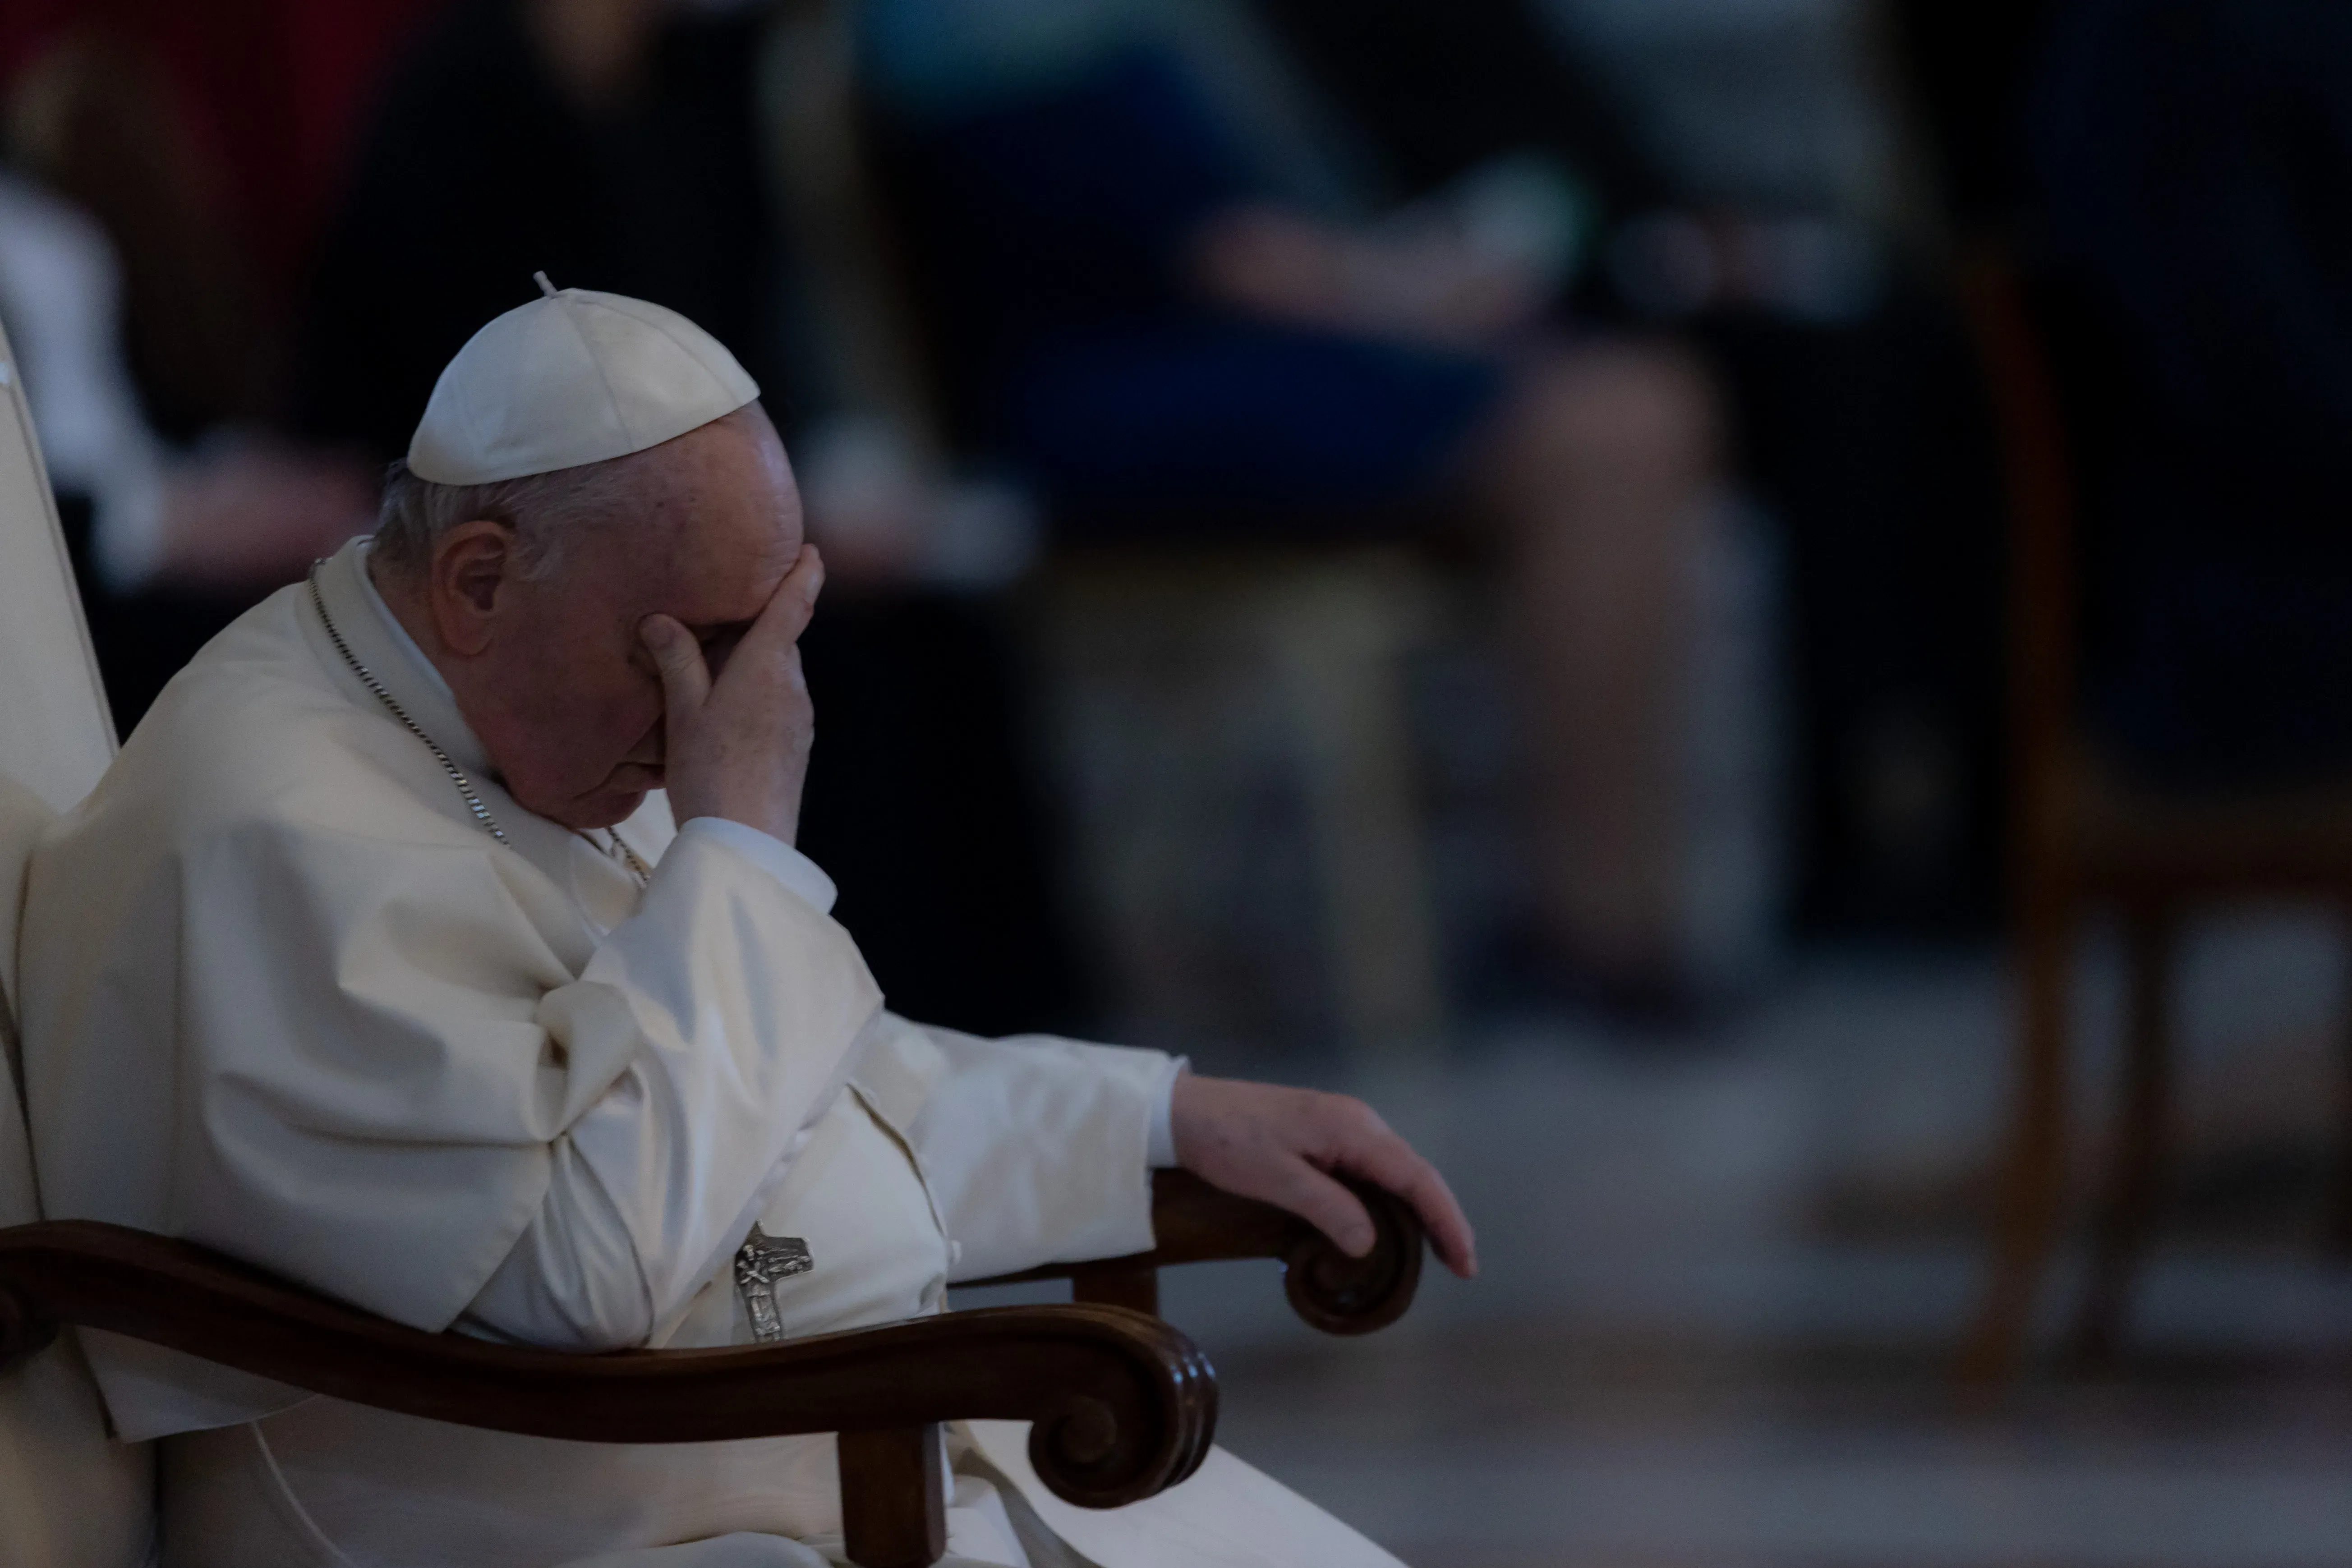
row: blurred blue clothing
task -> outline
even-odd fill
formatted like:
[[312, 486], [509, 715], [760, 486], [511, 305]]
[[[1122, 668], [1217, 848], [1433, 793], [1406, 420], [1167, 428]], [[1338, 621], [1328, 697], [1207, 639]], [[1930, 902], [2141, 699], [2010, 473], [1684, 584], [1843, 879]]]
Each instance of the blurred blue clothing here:
[[983, 83], [952, 77], [919, 19], [938, 12], [947, 33], [1029, 15], [1020, 0], [876, 0], [864, 35], [881, 98], [898, 118], [909, 195], [949, 323], [963, 423], [1045, 488], [1067, 528], [1261, 526], [1416, 500], [1443, 485], [1465, 437], [1503, 392], [1499, 362], [1264, 320], [1200, 300], [1188, 280], [1191, 250], [1204, 224], [1225, 210], [1274, 195], [1248, 150], [1213, 109], [1181, 49], [1140, 29], [1132, 6], [1104, 6], [1091, 49], [1064, 29], [1024, 60], [1011, 46], [982, 50]]
[[1137, 48], [1108, 58], [1078, 78], [928, 123], [919, 134], [920, 199], [972, 330], [994, 354], [1016, 353], [1037, 338], [1192, 312], [1184, 274], [1188, 245], [1208, 218], [1264, 194], [1241, 152], [1229, 143], [1176, 60], [1158, 49]]
[[2094, 713], [2145, 768], [2185, 781], [2229, 782], [2352, 763], [2352, 8], [2336, 0], [2074, 0], [2055, 19], [2030, 125], [2039, 224], [2057, 275], [2079, 297], [2074, 381], [2093, 392], [2085, 466], [2094, 513]]
[[1016, 100], [1088, 75], [1109, 58], [1132, 47], [1170, 46], [1172, 12], [1160, 0], [862, 0], [857, 12], [857, 47], [869, 88], [894, 113], [933, 121]]
[[[1426, 498], [1448, 481], [1465, 438], [1498, 395], [1500, 369], [1486, 361], [1277, 324], [1204, 316], [1044, 338], [1009, 369], [998, 417], [1011, 447], [1051, 478], [1056, 495], [1094, 518], [1094, 531], [1150, 528], [1163, 521], [1200, 533], [1271, 528], [1299, 534], [1354, 524], [1379, 529], [1397, 520], [1378, 513]], [[1241, 508], [1237, 515], [1202, 518], [1200, 509]]]

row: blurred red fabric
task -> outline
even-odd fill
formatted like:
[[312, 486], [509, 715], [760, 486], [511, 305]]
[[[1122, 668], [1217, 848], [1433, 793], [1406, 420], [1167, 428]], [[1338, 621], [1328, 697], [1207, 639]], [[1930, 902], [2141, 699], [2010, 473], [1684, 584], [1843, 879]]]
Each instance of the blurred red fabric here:
[[12, 0], [0, 9], [0, 83], [8, 82], [47, 47], [79, 29], [95, 29], [142, 49], [163, 70], [195, 156], [219, 182], [226, 216], [240, 226], [247, 252], [269, 280], [284, 286], [299, 278], [383, 72], [415, 26], [447, 0]]

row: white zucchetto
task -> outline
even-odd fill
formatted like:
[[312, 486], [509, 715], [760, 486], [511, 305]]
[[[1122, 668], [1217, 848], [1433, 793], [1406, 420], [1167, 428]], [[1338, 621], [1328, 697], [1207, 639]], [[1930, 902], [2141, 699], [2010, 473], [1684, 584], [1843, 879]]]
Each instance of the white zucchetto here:
[[660, 305], [609, 293], [551, 286], [541, 272], [541, 298], [503, 313], [477, 331], [441, 373], [405, 458], [410, 471], [426, 481], [453, 485], [482, 484], [545, 473], [643, 451], [731, 413], [758, 398], [759, 386], [723, 345], [684, 316]]

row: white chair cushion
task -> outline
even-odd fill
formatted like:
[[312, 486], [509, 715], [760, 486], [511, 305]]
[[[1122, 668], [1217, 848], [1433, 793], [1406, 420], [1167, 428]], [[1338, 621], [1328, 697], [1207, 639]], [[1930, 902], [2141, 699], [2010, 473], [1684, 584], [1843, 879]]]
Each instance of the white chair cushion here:
[[0, 1053], [5, 1060], [5, 1082], [0, 1082], [0, 1227], [29, 1223], [39, 1217], [20, 1096], [22, 1066], [16, 1024], [16, 955], [26, 868], [37, 837], [55, 814], [26, 787], [5, 773], [0, 773]]
[[24, 1139], [24, 1102], [19, 1101], [19, 1086], [24, 1083], [24, 1061], [16, 1051], [16, 928], [24, 918], [24, 868], [33, 856], [33, 844], [54, 814], [31, 792], [5, 773], [0, 773], [0, 1056], [7, 1056], [7, 1081], [0, 1085], [0, 1225], [29, 1225], [41, 1215], [33, 1189], [33, 1153]]
[[101, 773], [113, 754], [112, 729], [21, 385], [5, 334], [0, 334], [0, 768], [60, 811], [79, 801]]
[[[0, 337], [0, 1227], [39, 1217], [21, 1102], [14, 1009], [16, 942], [26, 859], [52, 809], [79, 798], [106, 763], [111, 742], [47, 493], [4, 335]], [[0, 1380], [0, 1562], [11, 1568], [134, 1568], [147, 1561], [154, 1526], [155, 1467], [152, 1445], [122, 1446], [109, 1439], [97, 1388], [69, 1333], [56, 1346]]]

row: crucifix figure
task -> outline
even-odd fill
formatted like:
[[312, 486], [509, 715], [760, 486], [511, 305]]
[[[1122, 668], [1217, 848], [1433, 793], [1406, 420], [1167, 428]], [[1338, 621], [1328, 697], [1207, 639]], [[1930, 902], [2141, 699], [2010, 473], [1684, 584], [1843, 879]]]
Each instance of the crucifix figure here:
[[775, 1300], [774, 1288], [779, 1281], [811, 1271], [814, 1265], [805, 1240], [795, 1237], [771, 1237], [755, 1222], [733, 1262], [737, 1289], [745, 1305], [756, 1340], [765, 1343], [784, 1338]]

